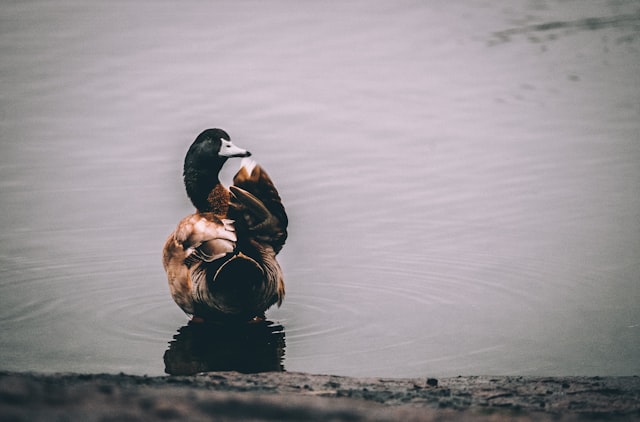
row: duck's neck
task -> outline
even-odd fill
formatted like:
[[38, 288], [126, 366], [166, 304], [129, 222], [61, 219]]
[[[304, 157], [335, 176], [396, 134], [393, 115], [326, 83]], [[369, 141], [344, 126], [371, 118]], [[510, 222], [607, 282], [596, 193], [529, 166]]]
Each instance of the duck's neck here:
[[230, 196], [228, 189], [220, 183], [217, 173], [213, 174], [208, 172], [185, 172], [184, 180], [187, 193], [192, 202], [200, 213], [210, 212], [223, 218], [226, 217], [228, 211]]

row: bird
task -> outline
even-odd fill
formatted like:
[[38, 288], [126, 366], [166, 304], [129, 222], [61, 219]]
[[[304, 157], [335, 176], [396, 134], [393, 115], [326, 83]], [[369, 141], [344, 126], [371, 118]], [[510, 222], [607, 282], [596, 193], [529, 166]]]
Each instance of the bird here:
[[[264, 320], [266, 310], [275, 304], [281, 306], [285, 293], [283, 272], [276, 258], [287, 238], [288, 217], [276, 187], [266, 171], [252, 159], [249, 151], [235, 145], [225, 130], [216, 128], [205, 130], [196, 137], [185, 155], [183, 177], [187, 195], [196, 208], [195, 212], [181, 219], [164, 244], [162, 259], [172, 299], [195, 322]], [[233, 180], [233, 184], [227, 188], [219, 181], [219, 173], [227, 159], [242, 156], [241, 166]]]

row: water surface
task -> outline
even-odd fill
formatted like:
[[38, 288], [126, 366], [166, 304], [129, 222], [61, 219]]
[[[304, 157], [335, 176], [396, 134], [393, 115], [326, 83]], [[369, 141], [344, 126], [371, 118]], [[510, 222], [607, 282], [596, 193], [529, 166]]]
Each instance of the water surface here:
[[[181, 182], [182, 159], [193, 138], [205, 127], [223, 127], [238, 145], [249, 148], [277, 183], [290, 217], [290, 237], [280, 256], [288, 291], [283, 307], [269, 311], [268, 318], [284, 328], [282, 364], [286, 370], [365, 376], [403, 376], [493, 374], [639, 375], [640, 371], [640, 165], [640, 11], [636, 1], [518, 1], [503, 5], [481, 0], [460, 2], [222, 2], [7, 2], [0, 9], [0, 131], [0, 332], [0, 370], [111, 372], [158, 375], [164, 372], [163, 356], [187, 320], [169, 296], [159, 256], [164, 241], [179, 219], [192, 211]], [[228, 180], [238, 163], [233, 160], [223, 174]]]

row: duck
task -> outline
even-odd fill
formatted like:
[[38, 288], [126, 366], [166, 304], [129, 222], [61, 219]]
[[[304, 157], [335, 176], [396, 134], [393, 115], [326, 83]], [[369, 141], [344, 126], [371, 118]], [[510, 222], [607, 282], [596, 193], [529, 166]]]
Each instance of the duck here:
[[[216, 321], [241, 321], [264, 320], [266, 310], [276, 304], [281, 305], [285, 295], [283, 272], [276, 258], [287, 238], [288, 218], [277, 189], [266, 171], [252, 159], [249, 151], [234, 145], [228, 133], [221, 129], [216, 128], [205, 130], [197, 136], [187, 151], [184, 161], [183, 177], [187, 195], [195, 207], [195, 212], [182, 218], [163, 246], [162, 260], [172, 298], [181, 309], [195, 322]], [[233, 184], [227, 188], [219, 181], [219, 173], [228, 159], [242, 158], [241, 167], [233, 178]]]

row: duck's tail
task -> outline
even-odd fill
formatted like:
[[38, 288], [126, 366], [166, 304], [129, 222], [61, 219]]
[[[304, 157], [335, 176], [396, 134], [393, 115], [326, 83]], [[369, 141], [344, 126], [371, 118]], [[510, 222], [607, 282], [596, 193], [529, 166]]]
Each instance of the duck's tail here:
[[242, 161], [241, 167], [233, 181], [234, 185], [230, 187], [231, 195], [231, 207], [235, 214], [231, 216], [238, 221], [245, 221], [248, 229], [253, 235], [257, 241], [267, 243], [272, 246], [275, 253], [279, 252], [286, 241], [287, 235], [288, 218], [275, 185], [264, 169], [253, 160], [246, 158]]

